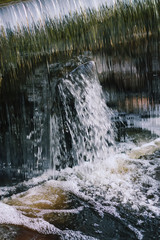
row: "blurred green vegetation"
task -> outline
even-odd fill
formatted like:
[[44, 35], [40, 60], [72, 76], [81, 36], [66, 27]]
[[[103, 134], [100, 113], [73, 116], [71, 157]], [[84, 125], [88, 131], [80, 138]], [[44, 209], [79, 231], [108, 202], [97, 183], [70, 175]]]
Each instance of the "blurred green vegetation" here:
[[22, 1], [23, 0], [0, 0], [0, 5], [5, 5], [10, 3], [14, 3]]
[[132, 55], [138, 47], [143, 50], [142, 42], [148, 43], [150, 38], [153, 37], [159, 39], [160, 27], [160, 1], [158, 0], [150, 1], [152, 0], [147, 0], [141, 1], [137, 0], [132, 3], [126, 2], [128, 3], [119, 2], [113, 7], [102, 6], [98, 11], [89, 9], [83, 12], [79, 15], [78, 13], [71, 14], [61, 19], [52, 19], [44, 23], [40, 21], [34, 28], [26, 27], [22, 29], [18, 27], [13, 31], [9, 29], [1, 29], [0, 38], [0, 62], [1, 74], [10, 71], [14, 74], [16, 74], [17, 69], [21, 69], [26, 67], [30, 68], [33, 65], [42, 60], [44, 56], [49, 58], [52, 56], [63, 52], [64, 54], [69, 55], [76, 51], [77, 55], [83, 51], [98, 51], [102, 49], [108, 54], [116, 53], [118, 51], [122, 51], [123, 48]]

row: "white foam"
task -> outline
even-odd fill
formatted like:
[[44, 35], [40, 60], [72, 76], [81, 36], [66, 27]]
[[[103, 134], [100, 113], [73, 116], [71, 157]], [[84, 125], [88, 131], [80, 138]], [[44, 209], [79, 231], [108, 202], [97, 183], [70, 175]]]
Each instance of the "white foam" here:
[[160, 150], [160, 138], [157, 138], [157, 139], [151, 142], [144, 144], [140, 147], [137, 147], [133, 149], [132, 150], [129, 155], [132, 158], [138, 158], [145, 155], [153, 154], [156, 150]]
[[47, 171], [40, 176], [39, 177], [35, 177], [27, 181], [25, 181], [14, 186], [7, 187], [5, 186], [6, 187], [1, 187], [0, 190], [0, 195], [2, 198], [6, 196], [14, 194], [16, 191], [16, 189], [21, 188], [28, 188], [26, 189], [30, 188], [34, 187], [34, 186], [42, 184], [42, 183], [47, 181], [52, 178], [53, 178], [53, 171], [51, 170], [49, 170]]
[[62, 231], [55, 227], [54, 225], [50, 224], [41, 218], [30, 218], [25, 216], [19, 211], [14, 208], [16, 207], [10, 206], [8, 205], [0, 202], [0, 224], [8, 224], [21, 226], [26, 227], [32, 230], [38, 231], [39, 233], [46, 234], [57, 234], [61, 236], [61, 239], [68, 240], [66, 239], [80, 240], [78, 239], [85, 240], [96, 240], [95, 238], [88, 236], [85, 235], [78, 231], [76, 231], [68, 230]]
[[[118, 210], [117, 206], [127, 207], [128, 203], [130, 206], [130, 211], [136, 215], [137, 223], [140, 215], [142, 218], [160, 216], [159, 199], [159, 181], [154, 178], [155, 169], [160, 166], [160, 162], [157, 158], [150, 161], [141, 159], [133, 158], [126, 154], [121, 153], [122, 148], [119, 148], [119, 152], [113, 152], [104, 160], [92, 162], [84, 162], [78, 166], [71, 168], [67, 168], [57, 173], [57, 180], [52, 180], [48, 181], [42, 185], [29, 189], [24, 195], [24, 199], [20, 194], [12, 196], [12, 199], [21, 199], [24, 205], [16, 207], [20, 210], [18, 211], [15, 207], [0, 203], [0, 224], [13, 224], [25, 226], [29, 228], [46, 234], [51, 233], [57, 233], [61, 235], [63, 240], [64, 233], [42, 219], [45, 213], [60, 212], [77, 214], [83, 209], [64, 209], [66, 210], [58, 209], [38, 209], [37, 218], [34, 219], [24, 216], [21, 211], [25, 209], [25, 204], [29, 204], [28, 199], [35, 195], [46, 194], [47, 198], [42, 200], [35, 200], [35, 203], [45, 203], [49, 205], [53, 200], [54, 196], [48, 191], [53, 188], [60, 188], [65, 193], [70, 192], [87, 201], [94, 206], [95, 209], [101, 217], [106, 212], [122, 220], [123, 220]], [[160, 147], [160, 140], [159, 138], [149, 143], [145, 144], [138, 148], [133, 149], [132, 152], [137, 151], [146, 154], [151, 147], [152, 152]], [[133, 230], [136, 234], [138, 239], [142, 239], [141, 233], [133, 226], [129, 225], [131, 230]], [[76, 232], [72, 231], [66, 233], [76, 237], [71, 239], [78, 239], [76, 236]], [[88, 239], [83, 234], [81, 239]]]
[[[68, 169], [62, 170], [59, 176], [59, 179], [64, 179], [70, 182], [74, 182], [74, 185], [78, 185], [74, 189], [74, 193], [89, 201], [95, 202], [99, 201], [99, 211], [101, 205], [102, 212], [109, 209], [110, 213], [115, 216], [118, 216], [118, 212], [116, 211], [116, 207], [118, 204], [125, 205], [129, 203], [131, 206], [131, 208], [139, 214], [141, 208], [145, 207], [146, 211], [148, 211], [148, 216], [152, 212], [151, 214], [160, 215], [160, 210], [158, 206], [159, 198], [159, 182], [154, 179], [154, 175], [155, 169], [159, 163], [153, 160], [151, 164], [149, 161], [139, 160], [140, 161], [129, 159], [131, 158], [124, 154], [115, 154], [107, 158], [106, 161], [102, 161], [91, 163], [85, 163], [79, 166], [73, 168], [68, 171]], [[159, 139], [154, 140], [154, 146], [159, 146]], [[152, 200], [149, 200], [149, 195], [153, 194]], [[153, 144], [153, 143], [150, 143], [149, 146]], [[147, 184], [148, 188], [145, 187]], [[142, 145], [142, 150], [144, 147]]]
[[35, 230], [43, 234], [59, 234], [60, 232], [60, 230], [55, 227], [44, 220], [40, 218], [36, 219], [29, 218], [23, 215], [22, 215], [20, 211], [16, 210], [16, 208], [12, 206], [10, 206], [1, 202], [0, 203], [0, 213], [1, 211], [0, 218], [0, 224], [10, 224], [24, 226], [30, 229]]

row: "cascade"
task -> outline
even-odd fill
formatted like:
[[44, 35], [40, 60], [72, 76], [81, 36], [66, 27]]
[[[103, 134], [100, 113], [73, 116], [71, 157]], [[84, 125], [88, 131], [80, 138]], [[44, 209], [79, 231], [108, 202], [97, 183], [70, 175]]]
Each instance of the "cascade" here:
[[[22, 101], [22, 107], [17, 111], [19, 107], [19, 102], [12, 102], [12, 106], [7, 100], [6, 105], [6, 112], [2, 113], [7, 116], [7, 122], [5, 127], [6, 131], [1, 136], [1, 179], [10, 178], [13, 184], [13, 179], [17, 180], [28, 179], [35, 175], [39, 174], [51, 167], [53, 169], [60, 169], [68, 166], [72, 167], [85, 161], [105, 160], [110, 146], [114, 145], [114, 131], [111, 123], [112, 111], [106, 105], [105, 98], [101, 87], [98, 78], [96, 67], [94, 62], [91, 61], [79, 66], [69, 74], [59, 79], [55, 79], [49, 86], [49, 81], [47, 73], [44, 67], [39, 69], [27, 79], [25, 86], [19, 89], [16, 94], [21, 96], [19, 101]], [[3, 121], [1, 118], [1, 130], [3, 126]], [[13, 150], [14, 154], [11, 155], [10, 148]], [[20, 148], [15, 147], [18, 142]], [[7, 141], [2, 141], [6, 139], [10, 139]], [[7, 151], [3, 151], [6, 147]], [[9, 123], [9, 129], [7, 126]]]
[[160, 4], [159, 0], [132, 1], [80, 0], [28, 0], [24, 1], [0, 1], [0, 239], [6, 239], [19, 240], [23, 239], [106, 240], [147, 240], [160, 238], [160, 193], [159, 189], [160, 175], [160, 69], [159, 15]]
[[52, 140], [51, 151], [54, 165], [55, 161], [59, 159], [63, 163], [56, 163], [64, 167], [68, 166], [72, 167], [84, 161], [89, 161], [102, 160], [106, 159], [109, 146], [114, 145], [114, 133], [111, 121], [112, 112], [107, 108], [101, 87], [98, 78], [94, 62], [88, 62], [78, 67], [68, 75], [68, 77], [61, 80], [57, 83], [55, 92], [55, 103], [52, 108], [53, 115], [51, 118], [51, 136]]
[[[80, 0], [77, 1], [73, 0], [64, 0], [60, 1], [54, 0], [35, 0], [33, 1], [26, 1], [13, 4], [5, 6], [0, 7], [0, 30], [3, 26], [4, 29], [8, 29], [17, 30], [17, 28], [29, 27], [31, 28], [35, 26], [35, 25], [39, 23], [43, 26], [47, 20], [54, 19], [58, 18], [56, 19], [62, 18], [66, 15], [71, 14], [76, 11], [78, 13], [88, 8], [95, 8], [97, 9], [100, 5], [105, 3], [106, 0], [93, 1], [89, 0], [88, 1]], [[106, 2], [110, 3], [110, 1]]]

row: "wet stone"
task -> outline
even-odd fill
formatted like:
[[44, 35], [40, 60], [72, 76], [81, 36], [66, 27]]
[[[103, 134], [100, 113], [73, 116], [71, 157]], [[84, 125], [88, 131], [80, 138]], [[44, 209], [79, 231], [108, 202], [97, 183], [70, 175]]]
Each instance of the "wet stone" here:
[[35, 231], [33, 231], [29, 229], [19, 226], [6, 225], [2, 225], [1, 227], [0, 225], [0, 240], [32, 240], [30, 239], [39, 240], [60, 240], [60, 236], [56, 235], [47, 235], [41, 234]]
[[86, 202], [77, 198], [76, 196], [72, 195], [70, 195], [69, 208], [72, 209], [79, 209], [79, 212], [56, 212], [49, 214], [44, 215], [44, 219], [58, 228], [62, 230], [69, 230], [78, 231], [82, 232], [82, 233], [100, 240], [112, 240], [110, 239], [122, 240], [127, 239], [133, 240], [137, 239], [135, 233], [130, 230], [124, 223], [112, 216], [108, 214], [104, 214], [104, 216], [103, 217], [99, 215], [97, 211], [91, 206]]

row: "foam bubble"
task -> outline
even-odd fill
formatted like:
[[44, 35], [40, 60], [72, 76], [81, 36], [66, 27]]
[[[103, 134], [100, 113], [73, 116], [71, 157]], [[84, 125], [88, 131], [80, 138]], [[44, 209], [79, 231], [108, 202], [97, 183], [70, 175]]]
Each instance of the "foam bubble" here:
[[53, 225], [49, 223], [41, 218], [35, 218], [37, 219], [27, 217], [23, 215], [20, 211], [16, 210], [16, 208], [0, 202], [0, 213], [1, 211], [0, 220], [0, 224], [8, 224], [21, 226], [26, 227], [30, 229], [38, 232], [42, 234], [52, 234], [52, 235], [56, 234], [60, 235], [62, 240], [72, 239], [75, 240], [97, 240], [93, 237], [91, 237], [83, 234], [79, 231], [75, 231], [69, 230], [62, 231], [57, 228]]
[[0, 224], [10, 224], [24, 226], [30, 229], [35, 230], [41, 233], [46, 234], [59, 234], [60, 232], [60, 230], [55, 227], [44, 220], [39, 218], [40, 219], [32, 219], [25, 216], [15, 208], [16, 207], [10, 206], [1, 202], [0, 203], [0, 213], [1, 211], [0, 220]]
[[[38, 186], [29, 189], [27, 192], [15, 195], [10, 198], [4, 199], [4, 203], [0, 203], [0, 209], [1, 213], [0, 218], [0, 224], [12, 224], [24, 226], [42, 233], [48, 234], [51, 233], [58, 233], [63, 237], [66, 232], [70, 236], [75, 236], [71, 239], [77, 239], [76, 234], [82, 235], [80, 239], [90, 239], [80, 233], [77, 233], [73, 231], [69, 232], [62, 231], [45, 221], [43, 218], [45, 214], [51, 214], [55, 212], [60, 214], [65, 213], [78, 214], [83, 209], [79, 208], [68, 209], [68, 193], [71, 193], [86, 201], [91, 204], [101, 217], [106, 213], [118, 218], [122, 221], [127, 221], [121, 213], [121, 209], [128, 209], [127, 211], [135, 216], [135, 222], [137, 221], [134, 226], [129, 222], [126, 223], [135, 233], [138, 239], [142, 239], [141, 234], [142, 234], [135, 226], [140, 226], [139, 219], [143, 222], [147, 218], [153, 218], [160, 215], [159, 200], [160, 196], [159, 191], [159, 182], [154, 176], [156, 170], [160, 165], [160, 161], [156, 158], [151, 160], [137, 159], [137, 157], [152, 153], [160, 147], [160, 140], [159, 138], [149, 143], [141, 145], [141, 147], [132, 149], [131, 153], [134, 153], [135, 158], [131, 158], [129, 154], [121, 153], [122, 148], [118, 148], [117, 152], [113, 152], [104, 160], [92, 162], [84, 162], [78, 166], [64, 169], [57, 173], [57, 180], [50, 180]], [[28, 217], [30, 212], [34, 213], [34, 218]], [[126, 149], [131, 146], [126, 144]], [[6, 205], [8, 204], [13, 206]]]
[[160, 149], [160, 138], [157, 138], [157, 139], [151, 142], [144, 144], [140, 147], [137, 147], [132, 150], [129, 155], [132, 158], [140, 158], [142, 156], [146, 155], [153, 154], [155, 151]]

